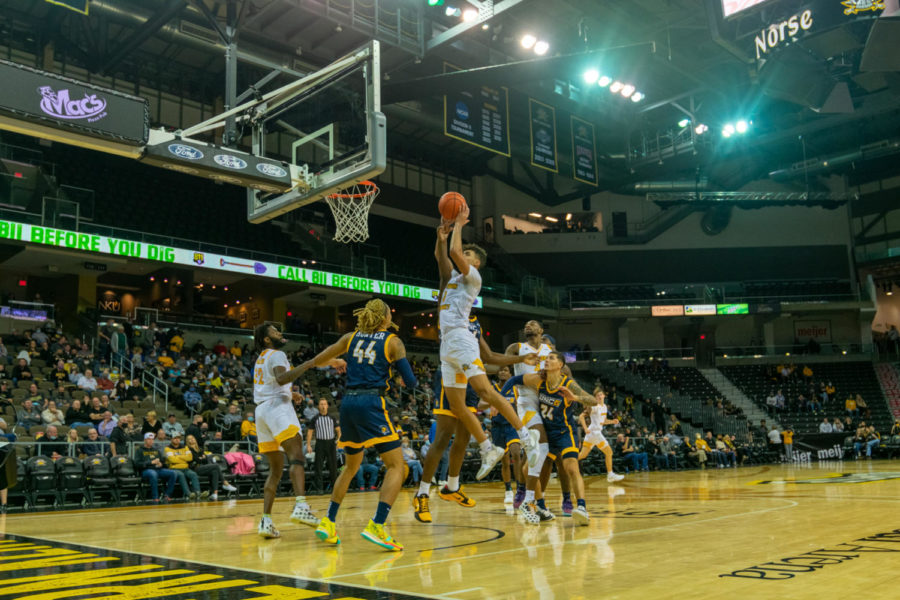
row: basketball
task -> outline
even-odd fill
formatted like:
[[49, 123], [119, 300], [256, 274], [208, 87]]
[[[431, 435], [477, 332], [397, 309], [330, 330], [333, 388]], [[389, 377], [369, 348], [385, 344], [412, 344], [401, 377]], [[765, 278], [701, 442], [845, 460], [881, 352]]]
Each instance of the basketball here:
[[466, 200], [460, 193], [451, 191], [443, 194], [439, 200], [439, 211], [442, 217], [446, 221], [454, 221], [462, 208], [466, 206]]

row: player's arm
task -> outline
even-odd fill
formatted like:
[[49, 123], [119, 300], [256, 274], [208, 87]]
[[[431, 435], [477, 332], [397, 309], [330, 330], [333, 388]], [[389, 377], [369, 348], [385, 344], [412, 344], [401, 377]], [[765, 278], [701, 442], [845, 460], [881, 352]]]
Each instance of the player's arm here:
[[435, 257], [438, 265], [440, 281], [439, 290], [443, 291], [451, 276], [452, 268], [452, 263], [448, 255], [448, 239], [453, 226], [453, 223], [443, 223], [437, 229], [437, 236], [435, 248]]
[[578, 421], [583, 431], [587, 432], [588, 431], [588, 427], [585, 418], [584, 412], [582, 412], [578, 417]]
[[507, 366], [520, 363], [536, 364], [537, 360], [537, 353], [532, 353], [524, 355], [512, 354], [508, 352], [504, 354], [497, 353], [492, 351], [482, 335], [479, 340], [480, 357], [484, 363], [499, 366]]
[[393, 336], [388, 343], [387, 350], [389, 354], [392, 368], [396, 369], [408, 389], [413, 390], [418, 385], [418, 381], [412, 370], [411, 366], [406, 357], [405, 346], [398, 336]]
[[458, 213], [453, 226], [453, 230], [450, 239], [450, 243], [449, 256], [456, 268], [464, 277], [468, 275], [470, 267], [463, 254], [462, 247], [462, 230], [464, 226], [468, 221], [469, 209], [466, 204]]
[[591, 395], [586, 392], [573, 380], [565, 386], [561, 388], [563, 395], [571, 402], [578, 402], [586, 406], [592, 406], [598, 404], [598, 401]]
[[332, 366], [338, 369], [345, 368], [346, 364], [344, 360], [339, 360], [338, 357], [346, 353], [348, 346], [354, 333], [352, 332], [343, 335], [337, 342], [328, 347], [311, 359], [292, 369], [286, 371], [283, 367], [277, 366], [273, 369], [278, 385], [284, 385], [294, 381], [311, 368], [325, 366]]
[[541, 381], [541, 377], [539, 373], [528, 373], [526, 374], [513, 376], [505, 383], [501, 391], [501, 395], [507, 395], [516, 385], [523, 385], [537, 389], [539, 386]]

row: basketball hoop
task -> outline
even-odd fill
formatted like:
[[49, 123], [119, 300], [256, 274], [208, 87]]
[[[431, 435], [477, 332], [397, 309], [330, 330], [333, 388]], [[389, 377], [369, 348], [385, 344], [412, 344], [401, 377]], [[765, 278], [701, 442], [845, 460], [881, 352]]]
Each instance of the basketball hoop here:
[[336, 226], [335, 241], [344, 243], [365, 241], [369, 237], [367, 219], [370, 207], [380, 191], [377, 185], [370, 181], [362, 181], [339, 192], [326, 196], [326, 200], [332, 211]]

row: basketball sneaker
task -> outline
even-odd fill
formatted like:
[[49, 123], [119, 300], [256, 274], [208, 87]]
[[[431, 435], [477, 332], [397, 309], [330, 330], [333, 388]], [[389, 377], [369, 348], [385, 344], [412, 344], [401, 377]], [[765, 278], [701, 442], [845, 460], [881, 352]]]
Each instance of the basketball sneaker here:
[[425, 494], [422, 494], [415, 496], [413, 504], [414, 508], [414, 515], [417, 520], [424, 523], [431, 523], [432, 521], [429, 504], [429, 496]]
[[258, 531], [258, 535], [264, 538], [269, 539], [280, 538], [280, 532], [276, 529], [272, 520], [270, 517], [263, 517], [259, 524]]
[[514, 492], [511, 490], [507, 490], [505, 493], [504, 500], [504, 504], [506, 505], [510, 505], [514, 503]]
[[573, 505], [570, 498], [565, 498], [562, 503], [562, 514], [565, 516], [572, 516], [573, 512]]
[[538, 448], [539, 444], [540, 435], [538, 431], [534, 429], [529, 429], [527, 437], [522, 441], [524, 450], [530, 467], [536, 466], [539, 456]]
[[571, 514], [574, 523], [580, 526], [584, 526], [588, 525], [590, 518], [586, 508], [578, 506], [574, 508]]
[[531, 503], [522, 503], [519, 509], [519, 513], [526, 525], [539, 525], [541, 520], [536, 511], [536, 506]]
[[491, 449], [486, 453], [482, 453], [482, 463], [476, 475], [477, 480], [483, 480], [493, 469], [502, 458], [505, 453], [504, 449], [493, 445]]
[[541, 508], [540, 506], [536, 506], [535, 509], [538, 516], [541, 522], [554, 520], [556, 517], [550, 510], [546, 508]]
[[463, 493], [461, 488], [455, 491], [451, 491], [445, 486], [440, 490], [439, 495], [440, 498], [447, 501], [454, 501], [460, 505], [467, 508], [474, 507], [476, 503], [474, 500], [468, 497]]
[[298, 524], [303, 524], [312, 527], [317, 527], [320, 523], [319, 519], [316, 516], [311, 510], [308, 504], [297, 502], [290, 517], [291, 521]]
[[336, 524], [326, 516], [319, 521], [315, 533], [316, 537], [325, 542], [331, 544], [340, 544], [340, 539], [336, 532]]
[[624, 475], [615, 473], [614, 472], [610, 472], [607, 477], [607, 481], [611, 483], [623, 480], [624, 479]]
[[384, 526], [376, 523], [370, 519], [365, 529], [361, 532], [361, 536], [365, 539], [388, 550], [399, 552], [403, 550], [403, 545], [397, 542], [384, 530]]

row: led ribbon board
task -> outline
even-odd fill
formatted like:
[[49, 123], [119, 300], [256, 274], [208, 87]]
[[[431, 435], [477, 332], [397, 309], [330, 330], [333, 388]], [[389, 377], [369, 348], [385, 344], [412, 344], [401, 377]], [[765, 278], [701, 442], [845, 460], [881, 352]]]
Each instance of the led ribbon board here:
[[[163, 262], [169, 264], [204, 268], [265, 277], [331, 288], [354, 290], [362, 293], [384, 295], [433, 302], [438, 302], [439, 291], [431, 288], [335, 273], [299, 266], [256, 261], [190, 249], [172, 247], [9, 221], [0, 220], [0, 241], [5, 239], [106, 255]], [[483, 306], [483, 299], [478, 297], [475, 304], [476, 308]]]

